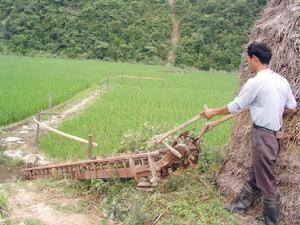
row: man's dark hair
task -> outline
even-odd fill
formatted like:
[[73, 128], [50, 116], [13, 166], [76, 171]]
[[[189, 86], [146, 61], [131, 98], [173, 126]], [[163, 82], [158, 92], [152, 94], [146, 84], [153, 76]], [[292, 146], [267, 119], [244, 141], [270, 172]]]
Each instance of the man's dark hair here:
[[254, 42], [250, 44], [247, 49], [247, 52], [250, 57], [256, 56], [260, 61], [263, 64], [269, 64], [272, 56], [272, 52], [268, 44], [267, 44], [263, 42]]

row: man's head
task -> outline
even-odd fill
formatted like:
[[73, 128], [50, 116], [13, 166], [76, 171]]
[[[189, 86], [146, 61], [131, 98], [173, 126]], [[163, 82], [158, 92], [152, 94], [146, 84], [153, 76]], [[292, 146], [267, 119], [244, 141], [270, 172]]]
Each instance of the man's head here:
[[247, 49], [247, 59], [249, 67], [249, 68], [251, 71], [252, 72], [257, 72], [263, 68], [267, 67], [268, 66], [272, 56], [272, 53], [270, 48], [266, 43], [262, 42], [254, 42], [250, 44]]

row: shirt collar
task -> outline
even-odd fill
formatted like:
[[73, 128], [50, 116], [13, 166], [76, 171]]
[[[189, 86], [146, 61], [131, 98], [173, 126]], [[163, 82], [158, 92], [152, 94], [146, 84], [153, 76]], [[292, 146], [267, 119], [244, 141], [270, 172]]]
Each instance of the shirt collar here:
[[258, 72], [257, 72], [256, 76], [258, 76], [270, 73], [272, 71], [268, 68], [263, 70], [262, 70]]

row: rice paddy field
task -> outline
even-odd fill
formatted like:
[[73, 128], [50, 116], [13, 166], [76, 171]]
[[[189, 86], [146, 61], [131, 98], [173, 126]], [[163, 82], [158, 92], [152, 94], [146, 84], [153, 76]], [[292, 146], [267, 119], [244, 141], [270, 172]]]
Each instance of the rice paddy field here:
[[[105, 94], [78, 116], [61, 124], [59, 129], [70, 134], [86, 138], [90, 133], [99, 145], [93, 152], [97, 155], [106, 155], [115, 153], [120, 146], [124, 136], [146, 127], [146, 133], [152, 127], [159, 127], [162, 132], [187, 120], [202, 110], [204, 104], [214, 107], [226, 104], [233, 98], [237, 83], [237, 77], [233, 74], [214, 72], [204, 72], [159, 66], [92, 61], [37, 58], [10, 56], [0, 56], [0, 90], [1, 94], [0, 109], [0, 124], [3, 125], [20, 120], [46, 108], [48, 103], [48, 92], [52, 93], [55, 105], [63, 102], [82, 90], [98, 85], [109, 76], [109, 85], [112, 89]], [[62, 138], [54, 134], [49, 133], [42, 138], [41, 146], [48, 155], [57, 159], [77, 159], [86, 157], [86, 146]], [[227, 122], [206, 135], [203, 144], [216, 149], [220, 148], [225, 144], [230, 132], [231, 123]], [[123, 78], [111, 79], [122, 74], [133, 76], [151, 77], [164, 79], [164, 81], [156, 80], [146, 80]], [[186, 129], [199, 132], [201, 126], [206, 120], [202, 120]]]
[[[213, 107], [224, 105], [233, 98], [237, 85], [237, 77], [233, 74], [218, 72], [206, 72], [162, 66], [77, 60], [21, 57], [15, 56], [0, 56], [0, 125], [4, 125], [21, 120], [41, 110], [47, 109], [49, 91], [53, 96], [54, 104], [58, 104], [75, 98], [88, 89], [106, 87], [106, 80], [109, 79], [109, 89], [83, 112], [59, 125], [58, 129], [67, 133], [85, 138], [91, 133], [99, 146], [93, 150], [94, 155], [112, 155], [124, 150], [142, 150], [146, 147], [136, 143], [144, 142], [154, 134], [165, 132], [169, 129], [184, 122], [203, 110], [203, 104]], [[65, 190], [78, 190], [81, 194], [86, 191], [100, 194], [103, 198], [99, 205], [110, 217], [119, 221], [140, 221], [149, 216], [153, 218], [162, 212], [166, 212], [157, 224], [182, 225], [199, 224], [228, 225], [239, 224], [240, 219], [236, 216], [227, 212], [223, 208], [223, 199], [215, 185], [215, 177], [222, 162], [222, 148], [230, 134], [231, 122], [228, 121], [206, 134], [202, 141], [202, 152], [197, 169], [184, 171], [180, 170], [161, 184], [155, 192], [144, 193], [136, 189], [133, 181], [112, 180], [105, 182], [101, 180], [76, 183]], [[52, 133], [43, 134], [39, 147], [51, 158], [57, 160], [82, 159], [86, 158], [86, 146], [65, 139]], [[206, 121], [204, 119], [186, 128], [197, 133]], [[164, 80], [148, 80], [119, 77], [123, 74], [127, 76], [159, 78]], [[51, 180], [45, 181], [48, 186], [55, 185]], [[132, 224], [145, 224], [143, 223], [128, 223]]]
[[[120, 147], [122, 136], [129, 130], [133, 131], [137, 130], [146, 123], [150, 127], [161, 125], [165, 130], [184, 122], [202, 110], [204, 104], [206, 103], [212, 106], [224, 105], [233, 95], [232, 89], [226, 87], [226, 77], [217, 75], [205, 74], [191, 74], [182, 75], [170, 75], [167, 77], [166, 86], [163, 88], [154, 84], [151, 88], [148, 83], [137, 85], [128, 85], [118, 86], [106, 94], [93, 105], [75, 119], [65, 122], [60, 126], [60, 130], [82, 137], [87, 137], [87, 134], [92, 134], [99, 147], [95, 150], [97, 155], [110, 154]], [[54, 134], [50, 134], [42, 139], [42, 146], [51, 156], [65, 159], [84, 158], [86, 155], [86, 147], [64, 139]], [[225, 143], [229, 133], [231, 123], [226, 123], [217, 128], [205, 138], [207, 144], [211, 146], [221, 146]], [[206, 120], [203, 120], [186, 129], [194, 129], [199, 132], [201, 125]], [[216, 85], [211, 89], [212, 85], [208, 82], [219, 79], [220, 88]]]
[[[0, 56], [0, 126], [19, 121], [31, 115], [48, 107], [48, 96], [50, 92], [53, 96], [53, 103], [58, 104], [65, 101], [81, 91], [88, 88], [99, 84], [108, 77], [119, 75], [123, 72], [127, 75], [136, 75], [141, 74], [149, 76], [153, 75], [162, 68], [157, 66], [139, 65], [135, 65], [123, 63], [112, 63], [89, 60], [77, 60], [61, 59], [39, 58], [12, 56]], [[163, 75], [162, 72], [157, 75]]]

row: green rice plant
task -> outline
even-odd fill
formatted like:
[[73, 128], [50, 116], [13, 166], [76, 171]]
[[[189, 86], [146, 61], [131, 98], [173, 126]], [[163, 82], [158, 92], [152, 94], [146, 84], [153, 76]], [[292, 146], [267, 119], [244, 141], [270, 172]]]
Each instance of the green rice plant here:
[[[116, 80], [110, 77], [120, 76], [121, 74], [135, 76], [141, 75], [144, 76], [161, 76], [164, 72], [155, 73], [161, 70], [162, 66], [154, 66], [138, 64], [118, 63], [105, 62], [94, 60], [81, 60], [59, 59], [31, 57], [7, 56], [0, 55], [0, 126], [19, 121], [40, 111], [48, 108], [48, 96], [50, 92], [53, 97], [53, 105], [60, 104], [80, 92], [90, 87], [106, 83], [107, 77], [110, 83]], [[131, 82], [127, 78], [124, 83]]]
[[[236, 85], [236, 78], [232, 75], [224, 73], [202, 72], [191, 72], [164, 74], [165, 83], [164, 87], [155, 85], [152, 81], [144, 81], [139, 84], [127, 83], [120, 85], [117, 79], [115, 88], [106, 94], [94, 104], [87, 108], [83, 113], [71, 120], [65, 121], [58, 129], [74, 135], [86, 138], [88, 134], [92, 134], [95, 142], [99, 143], [99, 147], [94, 150], [94, 154], [99, 155], [115, 154], [121, 146], [122, 138], [129, 130], [134, 131], [140, 129], [142, 125], [146, 123], [150, 126], [156, 126], [164, 124], [168, 129], [184, 122], [196, 114], [203, 110], [203, 105], [206, 104], [213, 107], [226, 104], [233, 98]], [[66, 140], [54, 134], [49, 133], [41, 140], [41, 147], [52, 157], [60, 159], [77, 159], [86, 157], [86, 146], [81, 145], [72, 141]], [[231, 122], [226, 122], [207, 134], [203, 140], [203, 145], [214, 146], [222, 146], [225, 144], [230, 132]], [[200, 127], [207, 121], [204, 119], [186, 128], [186, 130], [195, 130], [196, 133], [200, 131]]]

